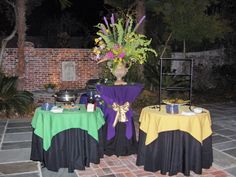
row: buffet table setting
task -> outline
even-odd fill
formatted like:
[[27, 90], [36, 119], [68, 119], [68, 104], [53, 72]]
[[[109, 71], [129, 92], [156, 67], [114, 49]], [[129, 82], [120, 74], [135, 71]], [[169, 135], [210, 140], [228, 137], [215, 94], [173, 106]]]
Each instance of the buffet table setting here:
[[[62, 95], [57, 95], [55, 103], [45, 103], [36, 109], [31, 123], [33, 130], [31, 152], [30, 160], [39, 161], [43, 166], [52, 171], [57, 171], [61, 168], [68, 168], [68, 172], [72, 172], [76, 169], [83, 170], [92, 163], [99, 164], [104, 154], [108, 155], [125, 156], [137, 153], [138, 145], [136, 138], [136, 134], [133, 119], [133, 114], [131, 106], [132, 103], [140, 93], [143, 87], [142, 84], [130, 84], [126, 85], [97, 85], [97, 91], [104, 103], [102, 106], [97, 103], [94, 95], [87, 96], [80, 99], [85, 104], [75, 104], [76, 96], [71, 92], [58, 92]], [[94, 110], [89, 111], [88, 106], [88, 100], [94, 98]]]
[[52, 171], [57, 171], [61, 168], [68, 168], [68, 172], [72, 172], [76, 169], [85, 171], [85, 167], [89, 167], [90, 163], [99, 164], [104, 155], [127, 156], [133, 154], [137, 154], [136, 165], [143, 166], [145, 171], [155, 172], [160, 171], [161, 174], [175, 175], [180, 172], [189, 177], [191, 171], [197, 174], [201, 174], [203, 168], [211, 168], [213, 160], [211, 119], [209, 110], [201, 108], [196, 108], [185, 105], [169, 106], [171, 105], [155, 105], [144, 107], [141, 112], [139, 119], [140, 124], [139, 129], [139, 138], [137, 142], [132, 110], [131, 104], [139, 94], [143, 87], [140, 83], [132, 85], [113, 86], [103, 85], [97, 85], [97, 89], [105, 103], [103, 111], [98, 107], [93, 111], [88, 111], [85, 104], [63, 104], [58, 106], [46, 103], [36, 109], [31, 123], [33, 128], [31, 152], [30, 160], [40, 161], [43, 166]]
[[[190, 73], [181, 73], [173, 72], [170, 63], [173, 59], [171, 58], [162, 58], [163, 52], [160, 58], [160, 68], [158, 65], [158, 70], [160, 70], [159, 87], [159, 105], [147, 106], [142, 109], [139, 119], [140, 124], [139, 131], [139, 138], [137, 142], [133, 116], [132, 104], [141, 92], [144, 86], [140, 84], [126, 81], [133, 78], [125, 77], [129, 69], [133, 69], [133, 77], [141, 79], [143, 75], [141, 67], [131, 67], [143, 64], [147, 61], [150, 55], [157, 57], [157, 53], [155, 49], [151, 47], [151, 40], [144, 35], [140, 35], [136, 33], [138, 28], [145, 18], [145, 15], [138, 21], [127, 14], [125, 18], [115, 18], [113, 13], [109, 19], [104, 16], [104, 23], [99, 23], [96, 27], [98, 31], [94, 40], [95, 44], [89, 57], [98, 64], [103, 62], [107, 62], [100, 75], [106, 77], [108, 70], [112, 76], [105, 79], [105, 83], [97, 83], [96, 90], [90, 91], [81, 95], [80, 100], [80, 104], [75, 104], [78, 94], [72, 91], [67, 90], [58, 92], [54, 96], [55, 100], [54, 105], [48, 104], [44, 104], [36, 109], [32, 120], [33, 136], [32, 134], [31, 160], [38, 161], [49, 170], [57, 171], [61, 168], [68, 168], [68, 172], [72, 172], [76, 169], [83, 170], [92, 163], [98, 164], [103, 155], [127, 156], [133, 154], [137, 154], [136, 164], [139, 166], [144, 165], [144, 170], [154, 172], [159, 171], [164, 175], [175, 175], [180, 172], [189, 177], [191, 171], [201, 175], [203, 168], [210, 168], [213, 161], [211, 119], [209, 111], [202, 108], [192, 109], [192, 82], [193, 60], [185, 59], [174, 59], [180, 62], [186, 61], [189, 65], [189, 69]], [[161, 105], [166, 102], [162, 99], [162, 91], [167, 91], [166, 96], [170, 96], [170, 91], [176, 92], [170, 97], [175, 98], [173, 95], [186, 91], [188, 96], [187, 100], [174, 99], [174, 101], [181, 101], [181, 105], [173, 104], [173, 102]], [[185, 80], [189, 83], [185, 86], [175, 86], [171, 82], [167, 84], [163, 82], [169, 80], [174, 78], [173, 83]], [[63, 106], [56, 106], [56, 102], [64, 102]], [[168, 61], [166, 68], [163, 65], [163, 60]], [[176, 76], [181, 77], [176, 80]], [[189, 106], [184, 105], [188, 102]], [[97, 101], [94, 95], [97, 95]], [[112, 81], [108, 82], [108, 78]]]
[[180, 172], [189, 177], [191, 170], [197, 174], [202, 174], [202, 168], [210, 168], [213, 162], [212, 143], [212, 139], [211, 120], [209, 111], [204, 109], [198, 113], [193, 112], [188, 106], [179, 106], [179, 113], [173, 114], [167, 113], [166, 105], [161, 105], [161, 109], [157, 106], [149, 106], [142, 109], [139, 120], [140, 124], [139, 135], [139, 144], [136, 165], [144, 165], [144, 170], [153, 172], [158, 171], [162, 174], [175, 175]]
[[54, 107], [49, 110], [45, 110], [40, 107], [39, 106], [36, 110], [31, 124], [33, 128], [31, 155], [30, 159], [36, 161], [40, 161], [44, 167], [48, 169], [53, 171], [57, 171], [61, 168], [68, 168], [68, 172], [72, 172], [76, 169], [84, 170], [86, 166], [88, 167], [90, 163], [94, 163], [98, 164], [100, 162], [100, 158], [103, 157], [103, 148], [102, 127], [105, 122], [103, 117], [103, 113], [100, 108], [96, 108], [95, 112], [87, 112], [85, 105], [77, 105], [75, 106], [65, 105], [65, 107]]

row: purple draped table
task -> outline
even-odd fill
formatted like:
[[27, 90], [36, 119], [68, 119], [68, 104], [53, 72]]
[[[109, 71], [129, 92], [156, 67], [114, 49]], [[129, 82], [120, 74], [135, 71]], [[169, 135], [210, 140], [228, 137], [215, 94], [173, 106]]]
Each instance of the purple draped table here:
[[[110, 155], [114, 155], [121, 156], [133, 154], [137, 152], [137, 144], [135, 131], [133, 119], [133, 112], [130, 104], [134, 102], [136, 98], [140, 93], [143, 87], [141, 84], [134, 84], [132, 85], [115, 85], [117, 86], [98, 85], [96, 86], [97, 90], [100, 94], [105, 103], [104, 116], [106, 120], [106, 124], [104, 130], [105, 150], [105, 154]], [[124, 113], [128, 121], [122, 122], [118, 122], [115, 126], [113, 125], [118, 112], [114, 110], [114, 104], [121, 106], [125, 106], [129, 108]], [[127, 105], [128, 102], [128, 107]]]

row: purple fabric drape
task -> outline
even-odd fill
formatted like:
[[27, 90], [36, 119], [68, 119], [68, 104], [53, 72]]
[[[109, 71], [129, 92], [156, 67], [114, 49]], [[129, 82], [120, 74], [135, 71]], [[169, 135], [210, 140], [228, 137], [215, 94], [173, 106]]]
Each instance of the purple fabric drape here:
[[[106, 123], [108, 124], [107, 135], [107, 140], [109, 140], [115, 136], [115, 129], [112, 125], [114, 121], [116, 114], [116, 113], [112, 108], [111, 106], [114, 102], [120, 105], [122, 105], [126, 102], [132, 103], [135, 99], [140, 93], [143, 87], [141, 84], [135, 84], [133, 85], [122, 85], [114, 86], [98, 85], [96, 86], [97, 90], [100, 94], [106, 105], [104, 110], [104, 114], [106, 119]], [[133, 135], [132, 134], [132, 129], [134, 128], [132, 125], [132, 119], [133, 113], [131, 107], [130, 107], [128, 112], [126, 112], [126, 115], [128, 119], [128, 122], [125, 122], [126, 126], [126, 136], [129, 140]]]

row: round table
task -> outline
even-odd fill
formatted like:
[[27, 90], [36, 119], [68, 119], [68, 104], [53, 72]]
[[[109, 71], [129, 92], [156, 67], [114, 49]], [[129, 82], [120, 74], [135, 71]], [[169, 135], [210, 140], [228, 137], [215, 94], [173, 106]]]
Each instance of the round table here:
[[140, 117], [139, 145], [136, 165], [144, 165], [145, 170], [154, 172], [159, 170], [163, 174], [175, 175], [179, 172], [185, 173], [183, 175], [189, 176], [191, 170], [198, 174], [202, 174], [202, 168], [210, 168], [213, 162], [212, 143], [212, 137], [211, 120], [209, 111], [204, 109], [204, 112], [199, 114], [183, 115], [183, 113], [190, 112], [189, 106], [180, 106], [179, 114], [172, 114], [166, 113], [165, 105], [162, 105], [160, 110], [154, 106], [150, 106], [143, 108]]
[[[140, 93], [143, 87], [143, 84], [130, 84], [126, 85], [96, 85], [97, 90], [101, 97], [104, 101], [105, 105], [103, 110], [105, 119], [104, 134], [104, 154], [108, 155], [124, 156], [138, 153], [137, 152], [137, 143], [135, 129], [133, 119], [133, 113], [131, 105], [135, 100]], [[127, 111], [122, 115], [125, 116], [127, 120], [123, 122], [119, 120], [117, 122], [117, 118], [120, 118], [120, 113], [124, 111], [123, 108]]]
[[100, 162], [100, 158], [103, 157], [103, 141], [102, 127], [105, 123], [101, 109], [97, 108], [95, 112], [87, 112], [84, 105], [79, 105], [80, 109], [71, 111], [72, 110], [65, 110], [61, 113], [54, 113], [49, 111], [45, 111], [40, 108], [37, 108], [31, 123], [33, 128], [32, 142], [31, 151], [31, 155], [30, 159], [33, 160], [42, 162], [44, 166], [48, 169], [53, 171], [57, 171], [61, 168], [68, 168], [68, 172], [73, 172], [75, 169], [84, 170], [85, 166], [89, 166], [90, 163], [94, 163], [98, 164]]

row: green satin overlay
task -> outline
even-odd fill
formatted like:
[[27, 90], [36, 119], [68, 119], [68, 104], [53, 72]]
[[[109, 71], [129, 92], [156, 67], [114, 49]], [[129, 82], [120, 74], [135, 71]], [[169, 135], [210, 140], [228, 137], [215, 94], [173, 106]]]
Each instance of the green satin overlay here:
[[100, 108], [96, 108], [96, 111], [92, 112], [87, 112], [84, 105], [79, 105], [80, 109], [71, 111], [72, 110], [64, 110], [63, 113], [54, 113], [49, 111], [45, 111], [40, 108], [40, 107], [36, 109], [34, 116], [32, 120], [31, 124], [34, 129], [34, 133], [43, 139], [43, 147], [46, 152], [49, 148], [50, 148], [52, 139], [55, 135], [65, 130], [73, 128], [78, 128], [87, 131], [90, 136], [91, 136], [98, 141], [98, 131], [102, 126], [105, 122], [104, 120], [103, 113]]

